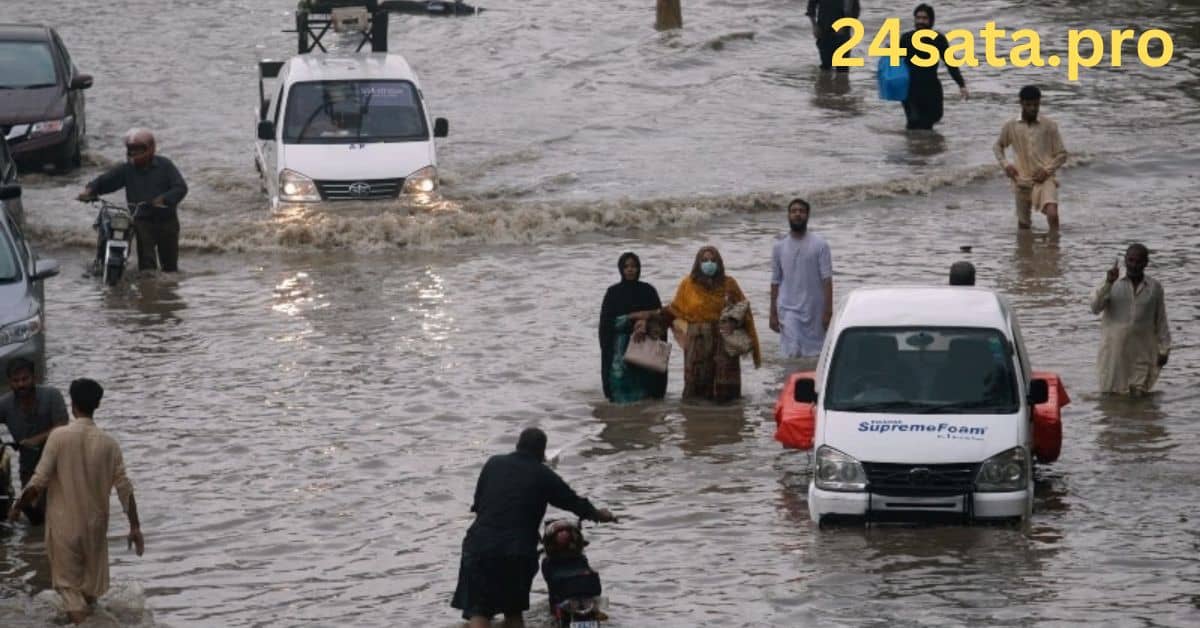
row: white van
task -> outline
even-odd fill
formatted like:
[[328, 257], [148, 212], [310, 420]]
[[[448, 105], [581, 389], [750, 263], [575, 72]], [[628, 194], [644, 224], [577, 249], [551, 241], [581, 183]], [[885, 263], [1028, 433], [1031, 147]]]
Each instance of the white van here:
[[[356, 53], [300, 54], [285, 62], [260, 61], [260, 98], [254, 159], [272, 208], [289, 205], [336, 201], [363, 201], [435, 198], [439, 186], [434, 138], [448, 135], [448, 122], [442, 118], [431, 120], [416, 75], [402, 56], [383, 52]], [[264, 81], [277, 78], [278, 87], [268, 93]]]
[[811, 517], [817, 523], [844, 518], [871, 521], [925, 519], [1026, 519], [1031, 513], [1033, 495], [1034, 405], [1048, 402], [1048, 380], [1033, 374], [1015, 317], [1004, 298], [985, 288], [947, 287], [862, 288], [849, 293], [830, 329], [815, 372], [793, 375], [786, 396], [808, 412], [814, 451], [808, 501]]

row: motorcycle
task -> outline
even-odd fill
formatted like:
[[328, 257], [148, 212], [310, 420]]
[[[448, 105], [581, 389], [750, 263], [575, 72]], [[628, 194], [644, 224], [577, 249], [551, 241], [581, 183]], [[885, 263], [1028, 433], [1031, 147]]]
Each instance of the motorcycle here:
[[109, 286], [116, 285], [123, 274], [127, 261], [131, 257], [134, 237], [133, 224], [138, 212], [146, 203], [140, 203], [126, 207], [101, 199], [92, 202], [98, 203], [100, 208], [94, 226], [97, 230], [102, 241], [103, 259], [96, 273], [102, 275], [104, 283]]
[[552, 519], [545, 521], [541, 541], [545, 556], [541, 563], [541, 571], [549, 592], [550, 607], [555, 619], [555, 626], [562, 628], [599, 628], [602, 621], [609, 619], [602, 609], [603, 603], [601, 582], [598, 573], [591, 568], [583, 551], [588, 544], [583, 536], [580, 523], [569, 519]]

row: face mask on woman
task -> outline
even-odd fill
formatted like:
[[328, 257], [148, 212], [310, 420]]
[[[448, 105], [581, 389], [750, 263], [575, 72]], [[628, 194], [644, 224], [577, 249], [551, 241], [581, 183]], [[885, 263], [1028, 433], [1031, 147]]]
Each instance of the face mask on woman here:
[[714, 276], [718, 269], [718, 264], [714, 261], [709, 260], [701, 262], [700, 267], [701, 272], [707, 276]]

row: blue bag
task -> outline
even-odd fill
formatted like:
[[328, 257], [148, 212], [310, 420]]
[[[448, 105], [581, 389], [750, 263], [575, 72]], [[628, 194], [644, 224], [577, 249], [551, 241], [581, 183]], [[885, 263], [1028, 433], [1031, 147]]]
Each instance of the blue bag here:
[[877, 76], [880, 98], [884, 100], [899, 101], [907, 100], [908, 95], [910, 78], [908, 64], [906, 59], [902, 59], [899, 65], [894, 68], [891, 64], [891, 60], [887, 57], [879, 57], [877, 69]]

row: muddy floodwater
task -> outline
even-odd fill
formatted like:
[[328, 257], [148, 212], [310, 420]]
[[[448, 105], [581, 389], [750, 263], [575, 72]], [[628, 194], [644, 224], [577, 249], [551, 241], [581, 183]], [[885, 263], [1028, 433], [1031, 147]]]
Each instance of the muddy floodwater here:
[[[955, 0], [937, 4], [938, 28], [1030, 27], [1061, 53], [1068, 28], [1163, 28], [1174, 37], [1175, 57], [1166, 67], [1094, 68], [1070, 83], [1063, 69], [967, 68], [971, 101], [958, 102], [948, 76], [946, 114], [936, 133], [905, 135], [899, 104], [878, 100], [871, 68], [822, 78], [802, 2], [685, 0], [683, 32], [656, 33], [652, 1], [480, 3], [491, 11], [463, 19], [394, 19], [391, 44], [418, 70], [432, 115], [449, 118], [452, 133], [438, 144], [446, 203], [434, 212], [357, 208], [284, 215], [267, 210], [252, 163], [256, 60], [292, 54], [291, 0], [118, 0], [110, 2], [5, 0], [0, 20], [54, 23], [80, 70], [96, 76], [88, 95], [88, 145], [80, 172], [23, 174], [29, 234], [64, 270], [46, 284], [48, 383], [65, 388], [73, 377], [93, 376], [108, 388], [97, 421], [121, 441], [142, 514], [147, 550], [140, 559], [124, 548], [125, 523], [115, 505], [110, 529], [113, 585], [93, 626], [455, 626], [458, 613], [449, 607], [475, 479], [486, 456], [510, 450], [525, 425], [546, 429], [559, 471], [576, 489], [621, 515], [619, 524], [587, 528], [590, 561], [601, 573], [613, 626], [1200, 626], [1200, 352], [1200, 152], [1200, 3], [1039, 3]], [[1038, 469], [1034, 515], [1027, 527], [814, 528], [806, 504], [808, 454], [780, 449], [770, 414], [787, 365], [763, 322], [764, 368], [744, 367], [744, 400], [728, 407], [681, 404], [682, 361], [674, 358], [665, 401], [614, 407], [600, 393], [596, 328], [600, 302], [623, 250], [638, 252], [646, 279], [668, 300], [701, 244], [714, 244], [766, 323], [771, 243], [787, 228], [781, 203], [798, 194], [814, 201], [811, 227], [832, 245], [836, 301], [862, 284], [943, 283], [953, 260], [972, 260], [980, 283], [1004, 294], [1014, 303], [1035, 367], [1060, 373], [1070, 393], [1062, 458]], [[92, 240], [90, 209], [71, 200], [87, 180], [122, 156], [120, 135], [135, 124], [152, 127], [193, 188], [180, 210], [185, 243], [178, 276], [137, 275], [108, 291], [82, 275]], [[1095, 394], [1099, 323], [1087, 301], [1115, 256], [1134, 240], [1150, 246], [1150, 274], [1163, 283], [1175, 346], [1154, 395], [1134, 402]], [[1056, 118], [1073, 158], [1060, 174], [1063, 232], [1051, 239], [1039, 217], [1033, 233], [1017, 234], [1010, 191], [990, 153], [1023, 83], [1042, 85], [1044, 114]], [[0, 626], [47, 626], [56, 622], [41, 530], [0, 523]], [[863, 3], [869, 36], [891, 14], [908, 19], [912, 7]], [[529, 625], [548, 626], [544, 584], [536, 579]]]

